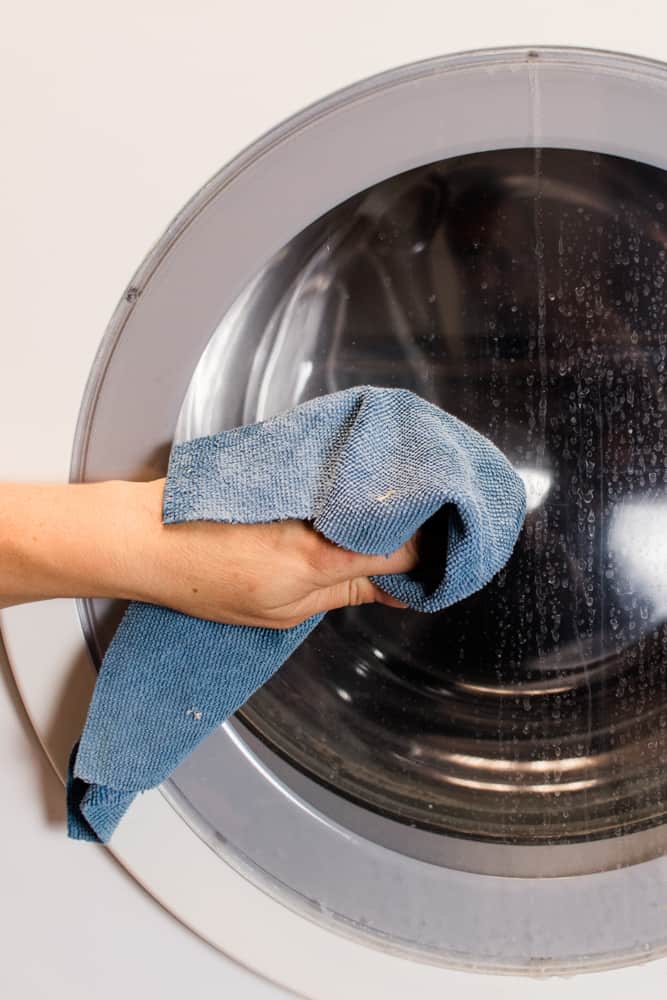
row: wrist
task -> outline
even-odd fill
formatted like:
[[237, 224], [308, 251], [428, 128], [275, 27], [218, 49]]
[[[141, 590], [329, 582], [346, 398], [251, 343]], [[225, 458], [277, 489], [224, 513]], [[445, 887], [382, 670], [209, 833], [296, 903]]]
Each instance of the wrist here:
[[[148, 600], [141, 586], [142, 578], [152, 564], [155, 547], [154, 540], [161, 521], [161, 513], [153, 483], [111, 480], [96, 485], [87, 512], [90, 520], [80, 539], [78, 566], [74, 568], [85, 589], [85, 596], [103, 597], [122, 600]], [[86, 545], [86, 535], [92, 540]]]
[[115, 592], [111, 595], [120, 599], [154, 602], [155, 579], [161, 575], [159, 563], [164, 543], [163, 533], [165, 529], [162, 520], [162, 502], [164, 486], [164, 478], [143, 483], [118, 483], [114, 499], [117, 512], [118, 536], [115, 541], [118, 560], [112, 582]]

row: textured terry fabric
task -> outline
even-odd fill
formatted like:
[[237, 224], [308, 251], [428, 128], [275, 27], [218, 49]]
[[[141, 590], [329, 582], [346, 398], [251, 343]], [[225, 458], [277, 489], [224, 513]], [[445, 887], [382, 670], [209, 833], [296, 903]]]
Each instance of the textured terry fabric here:
[[[305, 519], [332, 542], [360, 553], [389, 555], [426, 523], [439, 525], [439, 531], [428, 535], [436, 549], [428, 552], [429, 582], [419, 572], [374, 576], [377, 586], [420, 611], [437, 612], [483, 587], [507, 563], [526, 515], [524, 484], [498, 449], [470, 427], [407, 390], [358, 387], [310, 401], [265, 422], [178, 444], [171, 451], [163, 499], [164, 524], [201, 520], [254, 523], [292, 518]], [[81, 741], [71, 755], [68, 789], [68, 831], [72, 838], [107, 841], [136, 793], [160, 784], [193, 749], [267, 681], [325, 616], [320, 614], [295, 627], [281, 630], [217, 624], [148, 603], [131, 602], [104, 657]]]

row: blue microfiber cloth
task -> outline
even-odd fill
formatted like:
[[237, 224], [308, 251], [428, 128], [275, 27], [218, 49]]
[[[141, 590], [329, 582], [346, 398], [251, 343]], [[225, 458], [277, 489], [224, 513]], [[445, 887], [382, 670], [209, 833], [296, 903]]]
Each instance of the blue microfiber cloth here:
[[[171, 452], [163, 500], [164, 524], [201, 520], [254, 523], [292, 518], [307, 520], [331, 542], [358, 553], [386, 555], [396, 550], [427, 522], [439, 528], [424, 536], [431, 539], [427, 574], [413, 573], [374, 576], [376, 586], [420, 611], [437, 612], [482, 588], [509, 559], [526, 514], [525, 486], [500, 451], [472, 428], [407, 390], [363, 386], [317, 398], [270, 420], [175, 445]], [[160, 784], [203, 739], [267, 681], [325, 616], [321, 613], [290, 629], [273, 629], [219, 624], [147, 603], [131, 602], [104, 657], [81, 740], [72, 752], [68, 785], [68, 834], [75, 839], [107, 841], [136, 794]]]

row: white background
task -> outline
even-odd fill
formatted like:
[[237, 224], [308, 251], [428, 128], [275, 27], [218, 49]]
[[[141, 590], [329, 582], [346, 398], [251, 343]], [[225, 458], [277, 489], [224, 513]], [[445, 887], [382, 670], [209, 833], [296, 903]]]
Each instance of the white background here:
[[[338, 87], [394, 65], [451, 51], [505, 44], [573, 44], [620, 50], [667, 60], [667, 26], [662, 2], [476, 0], [474, 4], [396, 0], [359, 0], [217, 3], [204, 0], [116, 0], [112, 3], [40, 0], [4, 3], [0, 23], [0, 298], [2, 353], [0, 364], [0, 478], [62, 480], [86, 374], [109, 317], [136, 265], [190, 195], [231, 156], [279, 120]], [[102, 849], [65, 840], [62, 792], [31, 734], [4, 664], [0, 684], [0, 985], [6, 997], [116, 1000], [119, 996], [210, 997], [219, 994], [239, 1000], [262, 1000], [286, 996], [230, 963], [177, 924], [121, 871]], [[509, 985], [490, 979], [484, 997], [509, 997]], [[624, 995], [624, 973], [618, 972], [608, 998]], [[554, 996], [566, 985], [545, 984], [544, 995]], [[43, 669], [49, 670], [47, 636]], [[14, 444], [19, 426], [22, 446]]]

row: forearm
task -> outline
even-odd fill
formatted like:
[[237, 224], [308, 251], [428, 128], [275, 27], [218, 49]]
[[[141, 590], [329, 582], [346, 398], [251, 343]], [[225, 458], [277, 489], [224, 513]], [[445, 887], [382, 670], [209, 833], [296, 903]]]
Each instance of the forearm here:
[[149, 509], [146, 484], [116, 481], [93, 484], [0, 483], [0, 607], [57, 597], [105, 597], [132, 598], [132, 584], [128, 570], [128, 553], [146, 526], [158, 516], [153, 508]]

